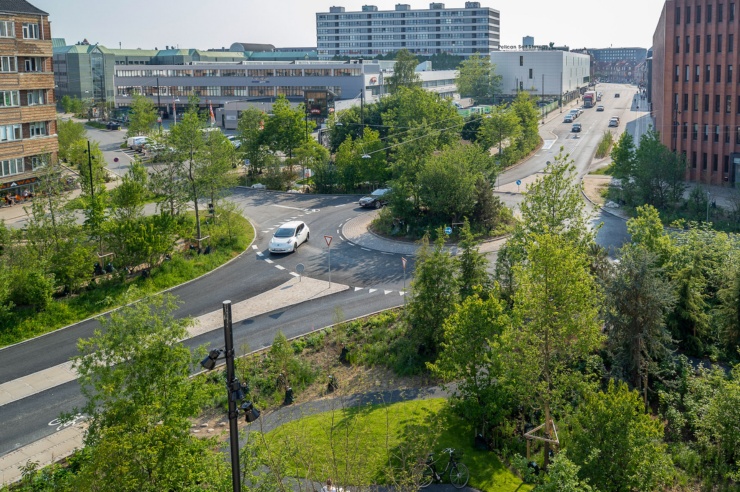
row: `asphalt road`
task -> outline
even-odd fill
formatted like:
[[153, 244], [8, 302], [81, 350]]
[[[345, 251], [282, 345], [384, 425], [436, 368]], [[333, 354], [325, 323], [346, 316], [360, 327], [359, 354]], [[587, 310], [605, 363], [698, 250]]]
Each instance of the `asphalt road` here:
[[[180, 316], [197, 316], [220, 309], [223, 300], [242, 301], [282, 284], [299, 263], [305, 266], [305, 276], [329, 281], [328, 252], [323, 235], [333, 236], [331, 251], [331, 281], [347, 285], [379, 288], [376, 292], [350, 290], [314, 301], [304, 303], [236, 323], [234, 327], [235, 347], [262, 348], [270, 344], [278, 330], [290, 338], [331, 324], [340, 319], [349, 319], [402, 304], [403, 298], [397, 294], [384, 294], [384, 290], [401, 290], [403, 283], [403, 272], [399, 255], [364, 250], [348, 243], [340, 234], [342, 224], [359, 214], [370, 213], [356, 206], [357, 196], [324, 196], [276, 193], [239, 189], [232, 198], [252, 221], [256, 229], [255, 250], [251, 248], [230, 264], [195, 281], [171, 290], [183, 303], [176, 314]], [[546, 144], [533, 158], [503, 173], [497, 185], [502, 186], [541, 172], [549, 161], [562, 151], [573, 158], [579, 177], [587, 173], [591, 158], [610, 116], [617, 115], [623, 120], [618, 131], [629, 130], [636, 136], [647, 130], [643, 113], [637, 111], [633, 101], [635, 87], [612, 84], [600, 84], [597, 90], [604, 92], [604, 112], [587, 109], [577, 120], [584, 128], [576, 139], [570, 131], [572, 125], [557, 118], [542, 126]], [[84, 404], [77, 382], [73, 381], [0, 407], [0, 421], [4, 424], [0, 437], [0, 455], [55, 432], [57, 427], [48, 424], [62, 412], [70, 412]], [[95, 320], [88, 320], [71, 327], [1, 350], [0, 384], [68, 361], [76, 352], [76, 339], [90, 336], [100, 324]], [[269, 255], [267, 244], [275, 227], [289, 220], [304, 220], [310, 228], [312, 238], [294, 253], [283, 255]], [[90, 137], [100, 143], [110, 170], [124, 175], [129, 163], [119, 148], [124, 132], [88, 130]], [[600, 211], [593, 218], [594, 225], [601, 224], [597, 237], [599, 243], [613, 251], [627, 240], [625, 221]], [[185, 342], [190, 347], [216, 348], [222, 345], [221, 326], [213, 326], [214, 330]], [[499, 193], [506, 204], [515, 207], [521, 199], [520, 194]], [[409, 259], [408, 273], [413, 272], [413, 260]], [[614, 92], [620, 92], [621, 98], [614, 98]]]

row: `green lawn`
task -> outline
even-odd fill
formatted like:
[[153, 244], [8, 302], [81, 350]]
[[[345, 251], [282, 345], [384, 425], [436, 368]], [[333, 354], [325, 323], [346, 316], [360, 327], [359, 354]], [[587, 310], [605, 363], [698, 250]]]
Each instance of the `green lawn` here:
[[[296, 476], [307, 477], [322, 482], [328, 477], [334, 477], [335, 482], [355, 485], [388, 484], [389, 456], [424, 456], [429, 450], [438, 452], [449, 446], [463, 452], [462, 462], [470, 469], [470, 486], [488, 492], [531, 491], [531, 486], [525, 485], [501, 463], [495, 453], [473, 449], [473, 429], [464, 421], [453, 415], [444, 399], [410, 401], [388, 405], [372, 405], [335, 410], [302, 418], [285, 424], [267, 434], [266, 439], [271, 448], [271, 456], [285, 456], [286, 474]], [[443, 467], [446, 462], [444, 457], [440, 462]], [[416, 447], [416, 454], [409, 450]]]

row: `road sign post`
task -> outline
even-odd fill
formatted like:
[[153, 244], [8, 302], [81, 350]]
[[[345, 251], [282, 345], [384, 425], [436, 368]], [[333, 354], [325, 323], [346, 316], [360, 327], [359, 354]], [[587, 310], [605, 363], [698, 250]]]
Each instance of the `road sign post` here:
[[299, 274], [299, 282], [303, 281], [302, 280], [302, 274], [305, 270], [305, 265], [301, 263], [298, 263], [295, 268], [297, 273]]
[[328, 268], [329, 284], [329, 288], [331, 288], [331, 244], [333, 237], [325, 234], [324, 238], [326, 242], [328, 249]]
[[406, 271], [407, 261], [405, 257], [402, 257], [401, 260], [402, 260], [403, 276], [403, 286], [404, 300], [404, 304], [406, 304]]
[[452, 228], [449, 226], [445, 226], [444, 231], [445, 234], [449, 236], [450, 235], [452, 234]]
[[518, 192], [520, 191], [519, 188], [521, 184], [521, 180], [516, 180], [516, 183], [518, 188]]

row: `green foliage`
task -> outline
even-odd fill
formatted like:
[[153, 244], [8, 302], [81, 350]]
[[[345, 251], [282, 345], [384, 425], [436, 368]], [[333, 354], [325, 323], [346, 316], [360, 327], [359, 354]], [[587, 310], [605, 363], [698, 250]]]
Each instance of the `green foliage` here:
[[464, 97], [470, 97], [474, 99], [477, 104], [494, 104], [495, 94], [501, 92], [501, 76], [496, 74], [494, 64], [492, 64], [489, 56], [483, 56], [476, 54], [464, 60], [463, 60], [459, 67], [457, 76], [455, 80], [458, 92]]
[[460, 237], [460, 253], [458, 260], [460, 295], [462, 300], [477, 293], [482, 293], [483, 297], [491, 291], [491, 280], [487, 270], [489, 265], [488, 258], [477, 250], [479, 243], [471, 230], [469, 222], [466, 218], [459, 233]]
[[588, 484], [588, 479], [582, 480], [579, 476], [580, 467], [567, 458], [567, 451], [562, 451], [555, 456], [542, 485], [536, 490], [544, 492], [595, 492], [597, 491]]
[[176, 304], [172, 296], [166, 295], [130, 305], [112, 313], [109, 320], [103, 320], [104, 331], [97, 331], [91, 339], [78, 341], [79, 354], [74, 360], [83, 394], [88, 400], [83, 410], [89, 417], [85, 443], [89, 453], [74, 481], [77, 490], [90, 490], [103, 487], [107, 490], [180, 490], [207, 487], [212, 490], [227, 490], [227, 472], [224, 460], [214, 448], [216, 440], [196, 437], [190, 433], [190, 418], [195, 417], [210, 397], [207, 387], [190, 378], [191, 352], [179, 342], [185, 335], [189, 320], [176, 320], [173, 315]]
[[443, 335], [443, 322], [452, 313], [458, 298], [459, 286], [456, 273], [455, 261], [444, 248], [444, 236], [440, 231], [433, 248], [430, 248], [426, 236], [422, 241], [421, 247], [417, 253], [414, 277], [411, 286], [411, 296], [407, 308], [407, 319], [412, 329], [410, 334], [421, 355], [434, 359], [440, 347]]
[[84, 125], [71, 120], [65, 120], [57, 119], [57, 132], [59, 145], [59, 149], [58, 153], [59, 159], [65, 162], [69, 160], [69, 152], [73, 145], [77, 142], [85, 139], [86, 135], [86, 131]]
[[122, 220], [131, 220], [143, 214], [143, 207], [149, 195], [147, 189], [149, 177], [145, 167], [140, 161], [135, 160], [121, 180], [120, 184], [110, 192], [110, 197], [113, 216], [117, 219]]
[[506, 142], [508, 147], [514, 145], [517, 140], [522, 136], [522, 122], [515, 111], [511, 109], [499, 106], [491, 113], [490, 117], [483, 118], [477, 133], [477, 140], [484, 148], [489, 149], [494, 147], [498, 147], [499, 158], [505, 164], [511, 164], [511, 160], [504, 152], [503, 146]]
[[129, 113], [129, 119], [127, 127], [127, 137], [131, 137], [141, 135], [149, 135], [152, 131], [157, 121], [158, 115], [154, 104], [146, 97], [135, 93], [132, 100]]
[[516, 115], [519, 120], [519, 125], [521, 129], [521, 134], [515, 143], [514, 147], [517, 152], [517, 160], [523, 157], [536, 148], [540, 141], [539, 130], [539, 112], [534, 101], [528, 93], [524, 92], [520, 92], [511, 104], [511, 109]]
[[578, 475], [603, 492], [634, 490], [646, 491], [659, 490], [670, 481], [672, 474], [672, 463], [663, 439], [663, 423], [646, 414], [638, 392], [628, 390], [627, 384], [610, 381], [606, 391], [586, 395], [584, 403], [580, 405], [570, 420], [571, 429], [568, 436], [566, 445], [570, 459], [581, 468]]
[[302, 104], [296, 108], [292, 108], [290, 103], [284, 95], [280, 95], [274, 102], [272, 106], [272, 114], [264, 123], [264, 129], [261, 137], [263, 142], [267, 144], [273, 151], [279, 150], [291, 158], [294, 149], [302, 145], [306, 140], [307, 127], [309, 132], [316, 125], [311, 121], [307, 121], [305, 109]]
[[613, 141], [613, 135], [610, 131], [605, 131], [601, 139], [598, 144], [595, 156], [600, 159], [605, 157], [609, 154]]
[[393, 68], [393, 75], [387, 78], [388, 89], [391, 94], [395, 94], [403, 87], [410, 88], [422, 86], [420, 77], [416, 72], [416, 68], [419, 62], [415, 56], [411, 54], [408, 50], [402, 49], [396, 53], [395, 58], [396, 62]]

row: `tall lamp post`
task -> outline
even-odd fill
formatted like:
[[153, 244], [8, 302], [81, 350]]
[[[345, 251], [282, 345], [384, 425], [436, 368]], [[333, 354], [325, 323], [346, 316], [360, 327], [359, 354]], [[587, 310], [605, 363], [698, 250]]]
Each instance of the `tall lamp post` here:
[[[239, 437], [237, 420], [239, 412], [237, 402], [244, 399], [249, 390], [248, 386], [239, 382], [235, 376], [231, 301], [227, 300], [222, 302], [224, 332], [224, 349], [214, 349], [201, 362], [201, 366], [207, 370], [212, 370], [219, 358], [225, 357], [227, 373], [228, 411], [230, 434], [230, 447], [232, 474], [232, 492], [241, 492], [241, 479], [239, 456]], [[246, 422], [253, 422], [261, 415], [251, 402], [243, 402], [239, 408], [244, 412]]]
[[156, 79], [157, 87], [157, 105], [158, 119], [159, 129], [161, 133], [162, 125], [162, 115], [161, 104], [160, 95], [161, 91], [159, 82], [159, 78], [157, 75]]

